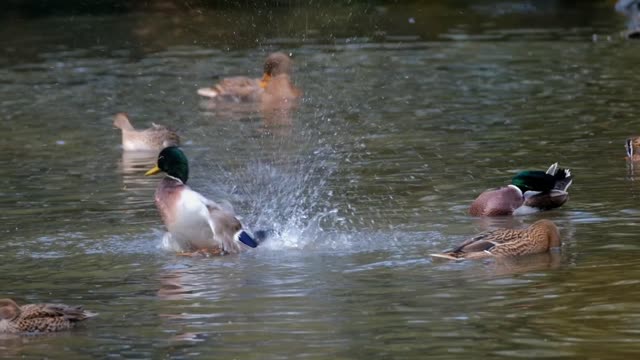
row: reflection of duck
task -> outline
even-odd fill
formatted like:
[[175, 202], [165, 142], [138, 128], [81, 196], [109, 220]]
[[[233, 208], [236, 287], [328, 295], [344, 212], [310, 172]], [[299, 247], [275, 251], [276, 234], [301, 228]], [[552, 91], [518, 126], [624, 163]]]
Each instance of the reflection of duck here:
[[261, 101], [264, 93], [269, 91], [269, 87], [274, 92], [274, 87], [270, 86], [275, 78], [284, 75], [285, 77], [278, 79], [276, 88], [286, 87], [295, 89], [289, 78], [292, 65], [289, 56], [281, 52], [277, 52], [269, 55], [265, 61], [263, 71], [263, 76], [260, 80], [247, 77], [236, 77], [224, 78], [217, 84], [212, 87], [198, 89], [198, 94], [207, 98], [232, 102], [256, 102]]
[[255, 248], [258, 244], [251, 235], [244, 230], [242, 225], [229, 206], [224, 207], [206, 198], [186, 185], [189, 173], [188, 160], [182, 151], [176, 147], [169, 147], [162, 150], [158, 156], [157, 165], [144, 175], [152, 175], [161, 172], [167, 173], [157, 187], [155, 195], [155, 202], [168, 232], [165, 236], [164, 246], [180, 252], [191, 252], [188, 254], [219, 255], [226, 253], [237, 253], [243, 250], [241, 243]]
[[554, 223], [548, 220], [539, 220], [527, 228], [519, 230], [509, 229], [498, 229], [483, 233], [464, 242], [452, 250], [446, 251], [442, 254], [432, 254], [432, 256], [450, 259], [474, 259], [490, 257], [503, 257], [542, 253], [547, 252], [551, 249], [560, 247], [561, 243], [558, 229]]
[[567, 190], [572, 183], [572, 177], [568, 169], [559, 168], [556, 162], [546, 172], [540, 171], [522, 171], [514, 177], [510, 185], [497, 189], [485, 191], [473, 202], [469, 210], [470, 214], [476, 216], [518, 215], [556, 208], [564, 204], [569, 199]]
[[175, 131], [161, 125], [152, 123], [152, 127], [144, 130], [136, 130], [131, 124], [126, 113], [117, 113], [114, 118], [114, 126], [122, 130], [122, 143], [124, 151], [158, 151], [167, 146], [178, 146], [181, 140]]
[[59, 304], [29, 304], [20, 306], [10, 299], [0, 299], [0, 333], [12, 333], [35, 332], [45, 333], [70, 329], [77, 323], [97, 314], [95, 314], [85, 311], [80, 307], [75, 307]]

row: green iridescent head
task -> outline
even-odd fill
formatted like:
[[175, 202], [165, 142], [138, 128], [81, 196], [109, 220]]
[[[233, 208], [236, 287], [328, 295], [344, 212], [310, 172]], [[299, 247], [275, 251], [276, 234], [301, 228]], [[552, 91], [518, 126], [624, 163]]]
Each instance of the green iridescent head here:
[[158, 156], [157, 165], [145, 173], [146, 176], [154, 175], [160, 172], [164, 172], [168, 175], [177, 178], [186, 184], [189, 174], [188, 160], [182, 150], [177, 147], [167, 147], [162, 150]]

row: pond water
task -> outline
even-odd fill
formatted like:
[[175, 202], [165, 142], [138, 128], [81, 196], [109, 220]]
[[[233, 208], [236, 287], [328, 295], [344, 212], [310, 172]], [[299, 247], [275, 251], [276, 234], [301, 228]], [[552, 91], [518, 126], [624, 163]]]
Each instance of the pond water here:
[[[433, 1], [426, 4], [378, 5], [297, 3], [273, 9], [208, 8], [190, 11], [140, 12], [118, 14], [1, 18], [0, 36], [5, 47], [0, 58], [0, 235], [0, 295], [24, 302], [59, 302], [82, 305], [101, 314], [76, 330], [51, 336], [1, 337], [0, 358], [123, 358], [310, 359], [609, 358], [631, 358], [640, 352], [640, 247], [639, 243], [640, 185], [634, 167], [625, 162], [624, 139], [639, 132], [636, 73], [640, 43], [621, 38], [626, 23], [609, 2], [581, 2], [577, 9], [560, 1]], [[258, 248], [237, 256], [203, 259], [182, 258], [159, 248], [164, 229], [152, 200], [158, 178], [142, 176], [155, 158], [124, 156], [111, 117], [118, 111], [128, 111], [134, 125], [145, 127], [152, 121], [180, 128], [191, 165], [191, 187], [214, 199], [228, 199], [251, 228], [275, 228], [280, 234]], [[304, 100], [288, 126], [266, 123], [257, 113], [213, 106], [197, 97], [196, 90], [225, 75], [258, 75], [266, 53], [278, 50], [290, 52], [295, 60], [295, 83], [304, 90]], [[505, 184], [519, 169], [546, 169], [556, 161], [572, 170], [575, 178], [569, 202], [555, 211], [524, 217], [483, 220], [467, 216], [468, 205], [482, 190]], [[541, 218], [551, 219], [559, 225], [564, 243], [560, 256], [541, 255], [507, 262], [438, 262], [427, 256], [495, 226], [523, 227]]]

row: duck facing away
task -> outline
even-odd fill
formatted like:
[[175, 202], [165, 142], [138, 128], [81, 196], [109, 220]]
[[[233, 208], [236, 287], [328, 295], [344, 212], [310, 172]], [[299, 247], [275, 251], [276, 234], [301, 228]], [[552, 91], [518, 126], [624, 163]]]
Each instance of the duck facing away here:
[[164, 148], [170, 146], [180, 146], [180, 137], [175, 131], [164, 126], [153, 123], [151, 128], [141, 130], [137, 130], [132, 126], [126, 113], [119, 113], [115, 115], [113, 125], [117, 128], [121, 129], [122, 133], [122, 146], [125, 151], [159, 151]]
[[70, 329], [80, 322], [98, 314], [85, 311], [82, 307], [76, 306], [69, 306], [61, 304], [29, 304], [20, 306], [10, 299], [0, 299], [0, 333], [46, 333], [60, 331]]
[[524, 171], [517, 174], [508, 186], [496, 189], [488, 190], [479, 195], [470, 206], [469, 214], [475, 216], [489, 216], [522, 215], [557, 208], [564, 204], [568, 199], [568, 189], [572, 183], [573, 179], [569, 169], [559, 168], [557, 163], [553, 163], [546, 172], [540, 171]]
[[486, 232], [465, 241], [460, 245], [453, 249], [440, 254], [431, 254], [431, 256], [455, 260], [460, 259], [477, 259], [491, 257], [508, 257], [544, 253], [561, 246], [561, 242], [558, 228], [552, 221], [546, 220], [539, 220], [525, 229], [498, 229]]
[[188, 160], [182, 151], [177, 147], [167, 147], [160, 152], [156, 166], [145, 173], [149, 176], [162, 172], [167, 173], [157, 187], [155, 194], [155, 204], [168, 231], [163, 240], [164, 246], [186, 255], [218, 255], [241, 252], [247, 246], [255, 248], [258, 244], [250, 234], [244, 230], [242, 224], [236, 217], [230, 206], [224, 206], [208, 199], [199, 193], [191, 189], [187, 184], [189, 173]]
[[[258, 102], [262, 100], [262, 96], [267, 92], [274, 93], [283, 87], [296, 89], [291, 82], [290, 77], [292, 66], [292, 62], [288, 55], [281, 52], [271, 53], [266, 59], [263, 68], [263, 77], [258, 79], [240, 76], [225, 78], [212, 87], [198, 89], [198, 94], [204, 97], [223, 101], [236, 102]], [[282, 75], [286, 76], [279, 78], [277, 85], [271, 86], [270, 92], [269, 89], [273, 79]]]
[[633, 162], [640, 161], [640, 152], [639, 154], [640, 146], [640, 136], [637, 136], [626, 139], [625, 146], [627, 155], [626, 159]]

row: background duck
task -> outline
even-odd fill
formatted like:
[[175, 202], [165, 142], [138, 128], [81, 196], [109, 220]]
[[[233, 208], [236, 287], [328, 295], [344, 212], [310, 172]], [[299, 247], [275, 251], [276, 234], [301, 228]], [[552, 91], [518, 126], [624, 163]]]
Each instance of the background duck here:
[[148, 176], [163, 172], [167, 174], [160, 182], [155, 193], [155, 202], [162, 219], [168, 231], [163, 240], [163, 245], [167, 248], [189, 255], [199, 254], [208, 255], [219, 255], [229, 253], [238, 253], [243, 250], [243, 244], [255, 248], [258, 244], [250, 234], [244, 230], [242, 224], [236, 217], [230, 205], [224, 206], [206, 198], [186, 185], [189, 174], [188, 160], [182, 151], [176, 147], [167, 147], [160, 152], [156, 166], [145, 173]]
[[640, 148], [640, 136], [637, 136], [626, 139], [625, 146], [627, 155], [626, 159], [632, 161], [640, 161], [640, 154], [638, 151]]
[[287, 75], [286, 80], [289, 86], [293, 87], [289, 77], [291, 73], [292, 63], [288, 55], [281, 52], [277, 52], [269, 55], [266, 59], [263, 68], [263, 74], [262, 78], [256, 79], [242, 76], [225, 78], [212, 87], [202, 88], [198, 89], [197, 93], [202, 96], [207, 98], [233, 102], [259, 102], [272, 80], [272, 79], [280, 75]]
[[71, 329], [79, 322], [94, 316], [98, 314], [85, 311], [82, 307], [76, 306], [69, 306], [61, 304], [29, 304], [20, 306], [10, 299], [0, 299], [0, 333], [31, 333], [35, 332], [42, 333], [52, 332]]
[[132, 126], [126, 113], [119, 113], [115, 115], [113, 125], [117, 128], [121, 129], [122, 133], [122, 146], [125, 151], [159, 151], [164, 148], [170, 146], [180, 146], [180, 136], [173, 130], [158, 124], [152, 123], [152, 127], [144, 130], [137, 130]]
[[476, 259], [490, 257], [505, 257], [544, 253], [561, 246], [561, 242], [558, 228], [552, 221], [546, 220], [540, 220], [525, 229], [497, 229], [492, 231], [486, 232], [465, 241], [460, 245], [452, 250], [448, 250], [441, 254], [431, 254], [431, 256], [449, 259]]
[[470, 215], [480, 216], [522, 215], [555, 208], [564, 204], [569, 199], [567, 190], [572, 183], [572, 176], [569, 169], [558, 168], [558, 163], [553, 163], [546, 172], [540, 171], [523, 171], [516, 175], [508, 186], [483, 192], [471, 205], [469, 211]]

